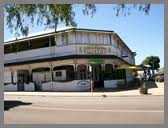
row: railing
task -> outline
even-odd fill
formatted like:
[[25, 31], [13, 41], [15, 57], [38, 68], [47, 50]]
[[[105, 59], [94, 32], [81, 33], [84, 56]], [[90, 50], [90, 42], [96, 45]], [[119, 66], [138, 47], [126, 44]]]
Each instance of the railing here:
[[74, 47], [74, 45], [69, 45], [71, 46], [66, 46], [58, 47], [54, 46], [52, 47], [42, 48], [30, 50], [19, 52], [15, 53], [5, 54], [4, 59], [5, 63], [10, 63], [23, 61], [34, 60], [49, 58], [54, 57], [58, 57], [74, 54], [76, 53], [76, 51]]
[[[88, 54], [79, 50], [82, 45], [82, 47], [89, 46], [94, 46], [96, 45], [92, 45], [74, 44], [70, 44], [72, 45], [60, 46], [55, 46], [43, 48], [35, 49], [24, 51], [14, 53], [6, 54], [5, 53], [4, 60], [5, 64], [7, 63], [11, 63], [25, 61], [35, 60], [48, 58], [55, 57], [60, 57], [69, 55], [73, 55], [77, 54], [79, 55], [83, 55]], [[115, 47], [110, 45], [98, 45], [98, 46], [106, 48], [111, 48], [111, 52], [108, 52], [102, 54], [104, 55], [115, 55], [119, 57], [121, 57], [121, 51]], [[122, 58], [126, 61], [130, 63], [134, 63], [133, 62], [130, 58]]]

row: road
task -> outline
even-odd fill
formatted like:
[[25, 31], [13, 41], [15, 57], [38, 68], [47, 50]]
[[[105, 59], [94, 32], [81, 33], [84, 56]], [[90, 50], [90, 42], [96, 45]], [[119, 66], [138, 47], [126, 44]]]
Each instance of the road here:
[[60, 97], [38, 96], [11, 96], [5, 95], [4, 98], [5, 102], [5, 106], [4, 117], [5, 124], [164, 124], [164, 96], [142, 96], [120, 97]]

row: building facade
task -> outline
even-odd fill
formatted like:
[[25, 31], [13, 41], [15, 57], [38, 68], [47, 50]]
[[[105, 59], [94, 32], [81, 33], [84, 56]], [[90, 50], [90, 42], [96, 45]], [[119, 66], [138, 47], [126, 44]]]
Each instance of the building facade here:
[[62, 30], [34, 36], [9, 41], [4, 43], [4, 50], [5, 54], [4, 56], [5, 68], [4, 74], [5, 90], [32, 91], [40, 90], [47, 91], [84, 91], [89, 90], [91, 86], [91, 82], [94, 83], [94, 88], [113, 88], [117, 87], [117, 82], [123, 82], [125, 78], [128, 81], [132, 79], [132, 74], [130, 71], [120, 70], [115, 70], [115, 68], [124, 64], [135, 65], [134, 53], [128, 47], [116, 33], [112, 31], [100, 30], [87, 29], [75, 28], [71, 28]]

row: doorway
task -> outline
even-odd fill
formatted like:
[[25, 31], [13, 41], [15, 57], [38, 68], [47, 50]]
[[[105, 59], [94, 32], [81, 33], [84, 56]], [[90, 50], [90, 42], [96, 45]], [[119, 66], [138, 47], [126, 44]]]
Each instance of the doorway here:
[[92, 65], [92, 79], [94, 84], [94, 88], [104, 88], [104, 82], [102, 68], [100, 64], [96, 65]]
[[47, 82], [51, 81], [52, 77], [51, 75], [52, 75], [50, 71], [50, 68], [46, 67], [44, 67], [40, 68], [32, 69], [32, 78], [35, 85], [35, 91], [41, 91], [42, 89], [42, 84]]
[[18, 78], [17, 82], [18, 86], [18, 91], [24, 91], [24, 83], [28, 83], [29, 81], [29, 74], [28, 70], [22, 70], [18, 71], [18, 77], [16, 78]]
[[82, 80], [87, 79], [88, 79], [88, 73], [87, 66], [82, 64], [80, 65], [78, 65], [78, 70], [77, 68], [78, 77], [77, 75], [78, 79]]
[[24, 74], [18, 74], [18, 91], [24, 91]]

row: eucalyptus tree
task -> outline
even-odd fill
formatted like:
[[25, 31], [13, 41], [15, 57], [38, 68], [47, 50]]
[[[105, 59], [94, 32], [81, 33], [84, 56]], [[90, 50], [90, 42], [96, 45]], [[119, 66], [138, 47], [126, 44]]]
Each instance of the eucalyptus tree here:
[[[57, 25], [61, 23], [65, 24], [65, 26], [72, 26], [76, 27], [78, 25], [77, 24], [74, 19], [75, 15], [74, 8], [76, 4], [6, 4], [5, 6], [4, 4], [5, 15], [6, 25], [10, 31], [10, 32], [15, 34], [15, 36], [20, 36], [20, 34], [24, 36], [27, 36], [29, 32], [29, 26], [33, 27], [34, 24], [38, 25], [42, 25], [46, 28], [54, 28], [56, 32], [57, 26]], [[142, 12], [146, 14], [149, 14], [150, 8], [150, 4], [114, 4], [116, 5], [112, 7], [112, 12], [114, 12], [117, 17], [122, 15], [125, 16], [130, 15], [132, 9], [137, 9]], [[96, 12], [96, 5], [94, 4], [79, 4], [79, 6], [82, 6], [82, 11], [81, 13], [85, 15], [90, 15], [93, 17]]]

